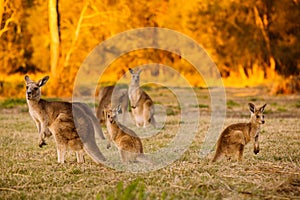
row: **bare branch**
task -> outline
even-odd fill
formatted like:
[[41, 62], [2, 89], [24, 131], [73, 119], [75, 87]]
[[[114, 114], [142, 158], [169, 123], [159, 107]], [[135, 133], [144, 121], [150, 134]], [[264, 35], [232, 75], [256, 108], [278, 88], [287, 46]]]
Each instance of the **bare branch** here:
[[84, 6], [80, 14], [80, 15], [76, 28], [74, 36], [72, 40], [71, 46], [68, 52], [67, 51], [66, 57], [64, 62], [64, 66], [68, 66], [71, 55], [75, 48], [75, 45], [78, 39], [81, 28], [82, 20], [83, 22], [84, 15], [88, 7], [89, 3], [87, 1]]
[[4, 27], [0, 30], [0, 37], [2, 37], [2, 36], [5, 32], [9, 30], [9, 24], [15, 22], [16, 21], [15, 18], [15, 14], [13, 13], [10, 18], [6, 20]]

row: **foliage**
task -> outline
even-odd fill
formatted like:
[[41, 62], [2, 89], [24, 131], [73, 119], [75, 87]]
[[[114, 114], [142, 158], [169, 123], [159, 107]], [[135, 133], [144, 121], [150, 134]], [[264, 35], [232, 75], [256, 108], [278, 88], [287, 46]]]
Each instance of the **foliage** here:
[[21, 73], [28, 72], [33, 72], [37, 71], [35, 64], [32, 61], [33, 47], [31, 43], [31, 39], [32, 33], [29, 29], [28, 24], [27, 17], [29, 13], [29, 10], [32, 5], [30, 1], [12, 0], [7, 1], [1, 0], [1, 8], [3, 8], [0, 13], [1, 24], [0, 31], [0, 57], [1, 59], [0, 66], [1, 64], [0, 73], [9, 74], [21, 72]]
[[[139, 179], [136, 180], [128, 184], [129, 185], [124, 188], [124, 186], [123, 182], [120, 182], [117, 184], [116, 191], [112, 191], [111, 193], [112, 194], [107, 197], [104, 199], [111, 200], [116, 200], [114, 199], [123, 200], [133, 199], [140, 200], [147, 199], [147, 192], [146, 194], [144, 183], [143, 185]], [[96, 198], [99, 199], [103, 199], [100, 197]]]
[[[223, 70], [223, 73], [229, 75], [231, 70], [240, 67], [246, 76], [251, 76], [255, 65], [261, 66], [264, 71], [266, 76], [270, 75], [268, 70], [274, 70], [286, 76], [292, 74], [297, 75], [299, 72], [299, 63], [297, 60], [299, 53], [300, 36], [299, 29], [299, 21], [296, 19], [300, 17], [300, 2], [287, 0], [281, 1], [261, 0], [257, 1], [253, 0], [241, 1], [242, 0], [229, 1], [208, 0], [200, 2], [196, 14], [190, 19], [191, 27], [200, 32], [207, 29], [207, 34], [211, 35], [212, 46], [215, 51], [215, 56], [220, 68]], [[272, 67], [271, 58], [275, 59], [276, 68], [272, 69], [267, 69]]]
[[[0, 76], [6, 76], [18, 73], [52, 73], [53, 79], [47, 94], [68, 96], [72, 93], [73, 85], [77, 72], [81, 64], [92, 49], [101, 42], [123, 31], [143, 27], [161, 27], [176, 30], [191, 37], [205, 48], [217, 64], [225, 81], [226, 85], [244, 86], [265, 83], [268, 78], [272, 84], [278, 73], [284, 77], [299, 75], [300, 35], [299, 27], [300, 9], [300, 1], [285, 0], [281, 1], [263, 0], [235, 0], [231, 1], [221, 0], [200, 0], [187, 2], [182, 0], [147, 1], [143, 0], [137, 1], [121, 0], [59, 1], [61, 40], [59, 44], [59, 59], [55, 70], [50, 68], [50, 59], [51, 40], [49, 30], [48, 3], [41, 0], [26, 1], [16, 0], [0, 0], [3, 8], [0, 12], [0, 59]], [[124, 75], [128, 68], [148, 63], [161, 63], [172, 67], [184, 75], [195, 86], [205, 86], [200, 76], [190, 64], [178, 55], [165, 51], [149, 49], [148, 50], [134, 51], [120, 57], [107, 69], [105, 78], [102, 83], [114, 82]], [[150, 72], [157, 75], [165, 72], [155, 69]], [[153, 32], [149, 37], [154, 43], [156, 36]], [[98, 62], [104, 62], [106, 58], [99, 58]]]

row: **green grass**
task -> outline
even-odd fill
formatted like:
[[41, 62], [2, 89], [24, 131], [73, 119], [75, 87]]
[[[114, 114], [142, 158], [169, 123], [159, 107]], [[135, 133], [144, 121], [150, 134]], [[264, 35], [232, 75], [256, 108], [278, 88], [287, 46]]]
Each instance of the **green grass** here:
[[13, 98], [11, 99], [5, 99], [4, 101], [0, 102], [0, 108], [14, 108], [16, 106], [25, 105], [26, 103], [26, 99], [24, 98]]
[[145, 91], [150, 91], [151, 89], [151, 84], [147, 84], [140, 87]]
[[209, 108], [209, 105], [205, 104], [198, 104], [196, 105], [192, 105], [192, 107], [197, 108]]
[[255, 97], [252, 97], [248, 99], [250, 100], [249, 101], [251, 102], [255, 102], [259, 99]]
[[180, 111], [180, 107], [176, 106], [167, 106], [166, 109], [166, 115], [169, 116], [173, 116], [178, 115]]
[[[65, 164], [58, 164], [56, 152], [55, 142], [53, 137], [47, 139], [47, 145], [42, 148], [38, 148], [38, 137], [37, 130], [29, 114], [20, 106], [26, 103], [14, 103], [10, 110], [0, 109], [0, 159], [0, 199], [136, 199], [140, 200], [147, 199], [297, 199], [300, 195], [299, 183], [300, 179], [299, 135], [300, 109], [295, 109], [294, 105], [300, 101], [300, 97], [296, 96], [296, 101], [287, 101], [278, 97], [269, 97], [271, 102], [277, 102], [277, 106], [273, 108], [276, 112], [265, 114], [266, 123], [262, 127], [260, 138], [260, 151], [258, 155], [253, 155], [253, 146], [251, 142], [245, 147], [244, 156], [244, 161], [240, 163], [224, 160], [217, 163], [210, 163], [213, 153], [202, 159], [198, 156], [210, 123], [210, 113], [202, 112], [197, 130], [185, 130], [187, 135], [194, 131], [196, 135], [191, 144], [179, 159], [158, 170], [141, 173], [132, 173], [118, 170], [105, 166], [100, 166], [96, 164], [85, 154], [86, 162], [81, 164], [76, 163], [75, 153], [68, 152]], [[183, 122], [180, 116], [180, 109], [175, 102], [170, 102], [170, 96], [159, 96], [154, 101], [158, 102], [170, 109], [166, 124], [163, 131], [142, 140], [145, 152], [153, 152], [167, 146], [173, 141], [180, 125], [184, 126], [190, 122]], [[224, 126], [241, 120], [241, 116], [247, 112], [244, 97], [234, 98], [234, 102], [241, 106], [234, 105], [234, 112], [228, 111]], [[101, 151], [110, 153], [114, 147], [108, 151], [105, 147], [106, 141], [99, 141]], [[281, 112], [285, 113], [291, 110], [293, 115], [286, 117], [281, 117]], [[188, 109], [193, 110], [198, 109], [198, 105], [187, 105]], [[285, 111], [277, 111], [277, 107], [283, 107]], [[140, 129], [142, 133], [149, 129]], [[119, 160], [119, 154], [114, 159]], [[209, 101], [202, 104], [209, 105]], [[170, 149], [176, 151], [179, 149]]]
[[112, 190], [110, 195], [108, 195], [108, 197], [103, 196], [103, 198], [99, 193], [96, 198], [96, 199], [101, 200], [101, 199], [114, 200], [116, 199], [121, 200], [126, 200], [131, 199], [142, 200], [147, 199], [148, 195], [146, 191], [145, 190], [145, 186], [143, 182], [139, 179], [137, 179], [131, 182], [125, 187], [123, 182], [119, 182], [116, 187]]
[[87, 105], [91, 108], [97, 108], [99, 104], [100, 103], [96, 102], [94, 103], [87, 103]]
[[277, 110], [279, 112], [284, 112], [288, 111], [287, 108], [283, 107], [278, 107]]
[[209, 106], [205, 104], [199, 104], [198, 107], [201, 108], [209, 108]]
[[231, 108], [236, 107], [241, 105], [235, 101], [231, 100], [227, 100], [227, 107], [229, 108]]
[[175, 111], [171, 108], [167, 108], [166, 111], [167, 116], [174, 115], [175, 115]]
[[296, 109], [297, 108], [300, 108], [300, 101], [297, 101], [295, 104]]

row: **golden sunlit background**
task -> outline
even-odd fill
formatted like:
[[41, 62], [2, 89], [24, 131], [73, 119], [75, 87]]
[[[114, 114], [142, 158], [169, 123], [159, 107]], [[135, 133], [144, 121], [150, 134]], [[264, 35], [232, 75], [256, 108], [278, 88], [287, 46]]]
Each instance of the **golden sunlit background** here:
[[[192, 1], [176, 0], [157, 0], [153, 1], [143, 0], [136, 1], [122, 0], [88, 0], [84, 1], [34, 0], [0, 0], [0, 97], [24, 97], [24, 74], [30, 74], [33, 80], [40, 78], [46, 74], [51, 75], [51, 80], [43, 94], [51, 96], [71, 96], [76, 74], [81, 64], [88, 55], [98, 44], [115, 35], [124, 31], [144, 27], [159, 27], [171, 29], [187, 35], [204, 47], [219, 69], [225, 85], [229, 87], [241, 87], [262, 86], [267, 87], [272, 94], [289, 94], [299, 92], [300, 88], [300, 0], [283, 0], [279, 1], [267, 0], [196, 0]], [[100, 84], [104, 85], [113, 84], [128, 71], [129, 67], [134, 67], [149, 63], [160, 63], [174, 68], [187, 78], [193, 86], [206, 87], [200, 76], [190, 64], [180, 56], [180, 48], [177, 54], [161, 50], [150, 49], [139, 51], [134, 51], [122, 56], [109, 66]], [[149, 73], [164, 77], [164, 71], [153, 68]], [[156, 32], [148, 38], [154, 41]]]

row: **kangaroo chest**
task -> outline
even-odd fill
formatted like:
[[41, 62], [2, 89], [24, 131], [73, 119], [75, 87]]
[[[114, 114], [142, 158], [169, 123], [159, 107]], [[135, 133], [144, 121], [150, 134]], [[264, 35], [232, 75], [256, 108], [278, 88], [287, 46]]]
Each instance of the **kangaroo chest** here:
[[111, 138], [114, 142], [117, 136], [119, 131], [118, 127], [114, 127], [112, 124], [108, 124], [110, 125], [107, 125], [107, 130], [110, 135]]
[[31, 116], [35, 121], [40, 121], [38, 122], [42, 123], [47, 126], [49, 125], [49, 116], [48, 116], [46, 111], [43, 105], [44, 104], [36, 103], [28, 103], [29, 107], [29, 112]]
[[246, 137], [246, 141], [247, 143], [251, 140], [259, 135], [260, 129], [259, 127], [251, 127], [250, 125], [248, 133], [250, 134]]
[[129, 98], [132, 103], [137, 103], [138, 99], [139, 100], [141, 93], [139, 86], [130, 86], [128, 92]]
[[38, 110], [38, 105], [29, 105], [29, 112], [32, 118], [35, 118], [33, 119], [37, 120], [41, 122], [44, 121], [45, 116], [44, 118], [42, 111], [39, 109]]
[[259, 127], [254, 127], [256, 128], [251, 128], [250, 131], [250, 137], [253, 138], [259, 135], [260, 129]]

